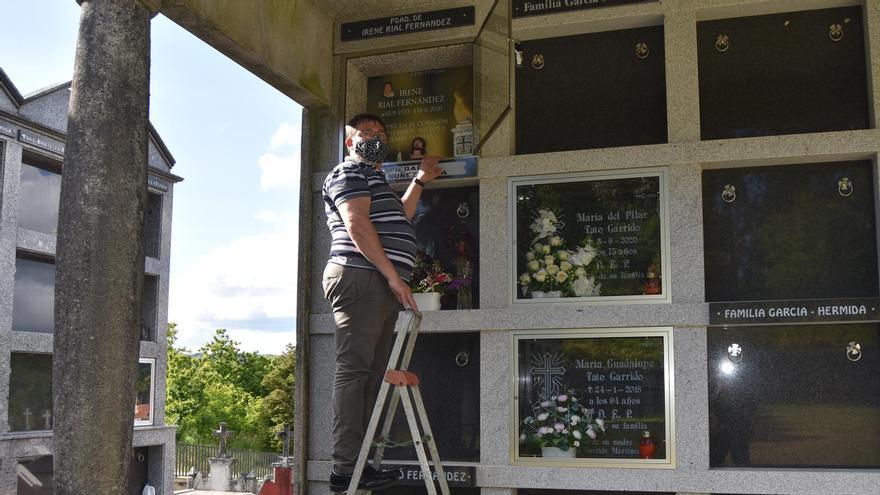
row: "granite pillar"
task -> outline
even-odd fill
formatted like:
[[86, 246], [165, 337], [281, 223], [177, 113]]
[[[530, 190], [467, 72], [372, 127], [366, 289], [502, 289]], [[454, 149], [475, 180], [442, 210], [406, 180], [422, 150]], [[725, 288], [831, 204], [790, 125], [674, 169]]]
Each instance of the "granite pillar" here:
[[142, 229], [146, 199], [148, 128], [150, 25], [151, 12], [144, 3], [127, 0], [84, 0], [77, 44], [61, 190], [56, 269], [54, 356], [53, 369], [55, 494], [63, 495], [127, 493], [129, 460], [132, 454], [132, 432], [139, 347], [139, 323], [144, 264]]

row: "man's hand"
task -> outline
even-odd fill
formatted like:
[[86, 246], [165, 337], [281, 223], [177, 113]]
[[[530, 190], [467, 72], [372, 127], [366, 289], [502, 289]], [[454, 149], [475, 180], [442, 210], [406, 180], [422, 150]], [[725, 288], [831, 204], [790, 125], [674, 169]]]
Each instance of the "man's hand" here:
[[434, 156], [424, 157], [421, 161], [420, 168], [417, 174], [416, 178], [426, 183], [428, 183], [445, 173], [445, 169], [438, 165], [440, 158]]
[[408, 285], [399, 276], [389, 280], [389, 286], [399, 302], [406, 308], [411, 308], [418, 311], [418, 308], [414, 298]]

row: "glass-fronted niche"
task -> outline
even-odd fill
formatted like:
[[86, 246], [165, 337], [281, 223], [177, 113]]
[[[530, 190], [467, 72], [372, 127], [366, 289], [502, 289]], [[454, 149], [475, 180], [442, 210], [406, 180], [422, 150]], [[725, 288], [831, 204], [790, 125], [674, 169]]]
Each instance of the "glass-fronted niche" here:
[[140, 358], [138, 366], [138, 372], [136, 386], [136, 393], [135, 416], [134, 422], [135, 426], [145, 426], [154, 424], [153, 423], [155, 388], [155, 366], [156, 360], [151, 358]]
[[518, 43], [516, 73], [515, 125], [516, 153], [521, 154], [581, 149], [666, 143], [667, 139], [667, 109], [663, 25], [640, 28], [525, 41]]
[[510, 21], [508, 0], [494, 2], [472, 43], [443, 46], [349, 58], [346, 62], [346, 82], [345, 113], [347, 117], [366, 111], [382, 117], [389, 132], [389, 152], [384, 163], [417, 164], [417, 160], [429, 155], [449, 159], [476, 155], [510, 108]]
[[540, 465], [571, 465], [664, 468], [675, 468], [672, 333], [672, 328], [639, 328], [635, 329], [610, 329], [513, 332], [512, 341], [514, 399], [511, 414], [511, 460], [517, 464]]
[[[54, 477], [53, 456], [48, 455], [19, 459], [15, 471], [17, 475], [17, 495], [54, 495]], [[129, 466], [129, 483], [127, 492], [131, 495], [142, 495], [145, 486], [149, 483], [154, 487], [161, 487], [158, 481], [150, 481], [149, 477], [150, 451], [161, 447], [138, 447], [133, 449], [133, 453]]]
[[865, 34], [861, 6], [706, 21], [697, 23], [701, 131], [703, 140], [870, 128]]
[[[480, 335], [476, 332], [442, 334], [419, 334], [409, 368], [418, 375], [423, 393], [423, 400], [440, 455], [444, 461], [456, 461], [479, 462], [480, 441]], [[417, 461], [414, 448], [408, 445], [398, 446], [411, 438], [402, 407], [398, 407], [385, 454], [388, 463], [394, 464], [394, 460]]]
[[652, 169], [635, 172], [613, 173], [587, 173], [515, 178], [510, 180], [512, 249], [514, 254], [513, 297], [515, 303], [626, 301], [664, 302], [669, 300], [667, 250], [666, 175], [664, 170]]
[[866, 161], [859, 161], [707, 170], [703, 172], [703, 208], [706, 292], [706, 301], [738, 301], [876, 297], [878, 293], [878, 276], [873, 163]]
[[413, 274], [412, 284], [416, 292], [434, 291], [441, 294], [441, 309], [479, 309], [479, 186], [440, 189], [429, 189], [423, 192], [413, 220], [418, 242], [417, 262]]
[[54, 333], [54, 296], [55, 268], [54, 261], [48, 258], [35, 256], [19, 252], [16, 258], [16, 270], [14, 280], [13, 309], [13, 318], [12, 329], [18, 331], [25, 331], [43, 333]]
[[12, 352], [11, 357], [11, 369], [9, 387], [9, 426], [11, 431], [52, 430], [52, 354], [18, 353]]
[[[11, 363], [9, 409], [9, 423], [11, 431], [52, 430], [52, 354], [20, 353], [13, 352], [11, 356]], [[136, 387], [135, 426], [153, 425], [155, 390], [155, 359], [143, 358], [139, 361]]]
[[880, 324], [874, 323], [812, 325], [719, 327], [708, 329], [710, 456], [710, 467], [837, 468], [880, 468]]
[[50, 235], [57, 235], [58, 216], [60, 201], [61, 175], [60, 165], [35, 156], [24, 155], [21, 166], [18, 211], [18, 227]]

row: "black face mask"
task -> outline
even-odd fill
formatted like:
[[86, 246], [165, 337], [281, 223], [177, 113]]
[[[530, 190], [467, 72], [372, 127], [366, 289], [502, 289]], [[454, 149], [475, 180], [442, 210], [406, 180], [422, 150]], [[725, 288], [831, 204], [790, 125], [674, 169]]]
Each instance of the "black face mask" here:
[[377, 136], [369, 140], [360, 140], [355, 146], [355, 153], [368, 163], [377, 163], [383, 161], [388, 151], [388, 146]]

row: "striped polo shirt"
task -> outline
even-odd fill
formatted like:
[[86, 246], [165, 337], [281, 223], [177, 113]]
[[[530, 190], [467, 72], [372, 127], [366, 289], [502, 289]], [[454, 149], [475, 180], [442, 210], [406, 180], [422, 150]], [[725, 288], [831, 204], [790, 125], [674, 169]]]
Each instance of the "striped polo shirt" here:
[[375, 266], [360, 253], [351, 239], [338, 210], [339, 205], [352, 198], [369, 197], [371, 201], [369, 217], [378, 234], [381, 243], [388, 258], [392, 262], [401, 278], [409, 282], [414, 263], [416, 250], [416, 237], [412, 223], [407, 217], [402, 202], [398, 196], [389, 186], [383, 173], [374, 169], [372, 165], [347, 158], [344, 162], [336, 166], [328, 175], [324, 181], [322, 191], [328, 226], [332, 237], [329, 263], [345, 266], [364, 268], [376, 270]]

